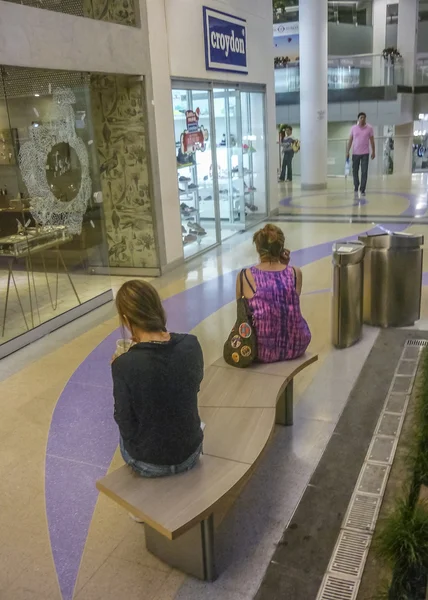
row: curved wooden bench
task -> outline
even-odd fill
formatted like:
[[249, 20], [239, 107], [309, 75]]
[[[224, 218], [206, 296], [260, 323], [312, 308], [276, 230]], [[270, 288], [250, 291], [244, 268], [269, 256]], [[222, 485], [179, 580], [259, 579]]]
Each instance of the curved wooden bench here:
[[235, 490], [254, 467], [273, 434], [275, 423], [292, 424], [292, 401], [293, 379], [298, 373], [318, 359], [316, 355], [307, 354], [299, 360], [267, 365], [257, 364], [246, 370], [229, 367], [221, 358], [206, 370], [199, 397], [199, 407], [201, 418], [206, 425], [204, 433], [204, 453], [196, 467], [186, 473], [166, 478], [153, 479], [141, 478], [125, 465], [97, 482], [97, 488], [144, 522], [147, 549], [172, 566], [201, 579], [212, 581], [216, 578], [214, 554], [214, 513], [226, 496]]

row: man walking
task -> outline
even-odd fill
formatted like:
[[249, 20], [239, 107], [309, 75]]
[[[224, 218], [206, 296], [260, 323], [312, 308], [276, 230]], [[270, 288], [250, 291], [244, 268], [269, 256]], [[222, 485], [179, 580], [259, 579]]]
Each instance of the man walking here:
[[[372, 126], [366, 122], [366, 114], [362, 111], [358, 116], [358, 123], [352, 127], [350, 137], [347, 146], [347, 150], [346, 159], [349, 160], [351, 147], [353, 146], [353, 157], [352, 155], [353, 169], [354, 191], [357, 195], [360, 189], [361, 195], [365, 197], [368, 172], [369, 158], [371, 145], [371, 159], [375, 160], [375, 149], [374, 132]], [[361, 187], [360, 185], [359, 174], [361, 164]]]

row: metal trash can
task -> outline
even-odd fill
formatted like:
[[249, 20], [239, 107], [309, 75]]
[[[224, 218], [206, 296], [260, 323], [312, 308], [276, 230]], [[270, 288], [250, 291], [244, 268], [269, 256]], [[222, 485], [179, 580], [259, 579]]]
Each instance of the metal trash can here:
[[335, 347], [340, 348], [346, 348], [356, 343], [361, 338], [363, 319], [363, 296], [364, 260], [365, 248], [363, 242], [352, 242], [334, 243], [333, 248], [333, 304], [332, 327], [332, 340]]
[[421, 247], [424, 243], [424, 236], [398, 233], [381, 233], [383, 234], [359, 236], [359, 240], [366, 245], [364, 285], [364, 322], [370, 325], [384, 327], [401, 327], [413, 325], [420, 317], [422, 279], [423, 251]]

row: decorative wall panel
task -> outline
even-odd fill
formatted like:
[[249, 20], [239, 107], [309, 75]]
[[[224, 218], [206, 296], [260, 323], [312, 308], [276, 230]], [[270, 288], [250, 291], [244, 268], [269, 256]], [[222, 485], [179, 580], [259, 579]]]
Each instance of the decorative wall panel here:
[[91, 81], [92, 116], [99, 160], [108, 243], [110, 267], [152, 268], [159, 266], [155, 243], [152, 200], [150, 190], [150, 174], [148, 161], [146, 113], [145, 108], [143, 83], [124, 76], [92, 75]]

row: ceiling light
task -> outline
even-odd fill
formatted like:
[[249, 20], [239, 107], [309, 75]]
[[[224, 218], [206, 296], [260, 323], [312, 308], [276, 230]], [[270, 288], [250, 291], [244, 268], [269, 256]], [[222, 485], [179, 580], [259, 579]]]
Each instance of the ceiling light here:
[[37, 93], [34, 94], [35, 97], [39, 97], [41, 95]]

